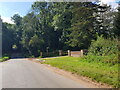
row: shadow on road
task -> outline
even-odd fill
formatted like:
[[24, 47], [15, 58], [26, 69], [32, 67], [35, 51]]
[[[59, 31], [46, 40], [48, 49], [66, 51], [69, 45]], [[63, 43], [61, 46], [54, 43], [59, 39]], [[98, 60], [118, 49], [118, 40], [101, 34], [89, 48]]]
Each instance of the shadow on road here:
[[24, 58], [25, 58], [23, 54], [19, 53], [12, 53], [11, 55], [11, 59]]

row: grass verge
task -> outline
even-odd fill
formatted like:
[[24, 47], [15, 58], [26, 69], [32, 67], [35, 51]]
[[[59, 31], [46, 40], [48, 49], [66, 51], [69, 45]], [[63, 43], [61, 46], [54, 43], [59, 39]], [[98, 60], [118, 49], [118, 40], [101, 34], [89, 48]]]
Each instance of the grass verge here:
[[93, 80], [97, 80], [95, 81], [105, 83], [111, 85], [116, 88], [120, 87], [119, 86], [118, 75], [118, 64], [112, 65], [112, 66], [108, 64], [100, 62], [89, 62], [89, 60], [86, 60], [82, 58], [78, 57], [70, 57], [66, 56], [66, 57], [48, 58], [42, 60], [44, 60], [46, 61], [42, 63], [53, 65], [51, 66], [57, 67], [61, 69], [63, 69], [67, 71], [69, 71], [73, 73], [75, 73], [79, 75], [85, 76], [91, 78]]
[[1, 62], [5, 61], [9, 59], [9, 57], [2, 57], [1, 59], [0, 57], [0, 62]]

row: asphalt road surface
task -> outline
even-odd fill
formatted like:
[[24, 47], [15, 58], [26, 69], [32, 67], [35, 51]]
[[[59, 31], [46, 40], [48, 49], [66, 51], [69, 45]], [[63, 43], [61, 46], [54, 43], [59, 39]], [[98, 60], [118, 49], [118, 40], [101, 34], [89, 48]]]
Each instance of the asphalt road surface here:
[[27, 60], [23, 59], [11, 59], [11, 60], [4, 62], [0, 63], [0, 69], [2, 66], [2, 88], [86, 88], [86, 86], [79, 83], [68, 78], [58, 74], [46, 68], [41, 64]]

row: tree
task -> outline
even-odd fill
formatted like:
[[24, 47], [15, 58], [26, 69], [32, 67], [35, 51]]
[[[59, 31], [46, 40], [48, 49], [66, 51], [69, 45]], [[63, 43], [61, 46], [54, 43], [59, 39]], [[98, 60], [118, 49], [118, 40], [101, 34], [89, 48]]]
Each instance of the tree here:
[[[38, 50], [41, 51], [45, 52], [47, 47], [48, 49], [49, 47], [49, 51], [52, 51], [60, 49], [64, 50], [71, 49], [76, 50], [89, 48], [91, 41], [97, 39], [97, 35], [99, 36], [103, 35], [105, 39], [106, 38], [109, 38], [114, 35], [117, 35], [119, 29], [116, 29], [120, 26], [117, 23], [119, 22], [118, 15], [117, 16], [115, 22], [116, 22], [114, 30], [113, 27], [113, 20], [116, 12], [112, 10], [110, 6], [106, 5], [101, 5], [91, 2], [39, 2], [37, 1], [32, 4], [31, 11], [26, 15], [22, 18], [20, 15], [16, 14], [12, 17], [12, 21], [13, 20], [15, 24], [14, 25], [10, 25], [4, 24], [4, 33], [10, 31], [11, 35], [15, 36], [8, 41], [12, 40], [10, 41], [9, 48], [12, 45], [17, 47], [19, 52], [22, 48], [24, 50], [23, 52], [31, 54], [29, 55], [33, 55], [37, 56], [38, 54]], [[6, 35], [3, 37], [7, 37], [7, 33]], [[108, 23], [109, 22], [110, 22], [112, 23]]]
[[39, 22], [41, 26], [38, 28], [42, 29], [40, 31], [42, 32], [42, 36], [45, 42], [44, 47], [44, 51], [46, 51], [46, 48], [49, 47], [51, 51], [56, 50], [54, 49], [58, 49], [59, 43], [59, 35], [60, 37], [59, 31], [56, 31], [52, 25], [51, 21], [52, 22], [53, 22], [53, 18], [56, 13], [54, 9], [54, 3], [50, 2], [52, 3], [48, 2], [36, 2], [32, 5], [32, 9], [35, 15], [39, 21]]
[[112, 37], [114, 35], [113, 30], [113, 22], [115, 14], [115, 12], [112, 8], [111, 10], [111, 6], [109, 6], [106, 4], [101, 4], [103, 5], [98, 5], [97, 8], [96, 12], [93, 14], [97, 17], [95, 18], [96, 20], [94, 23], [95, 34], [96, 32], [97, 34], [97, 35], [101, 36], [102, 34], [104, 38]]
[[17, 38], [13, 39], [16, 41], [14, 41], [14, 45], [16, 45], [18, 49], [16, 50], [21, 51], [21, 47], [22, 48], [20, 43], [22, 35], [22, 30], [23, 32], [22, 25], [22, 17], [18, 14], [14, 14], [13, 17], [10, 18], [14, 21], [15, 24], [13, 25], [14, 27], [12, 28], [16, 31], [14, 32], [16, 36], [15, 37]]
[[117, 14], [114, 21], [114, 30], [115, 36], [117, 36], [120, 40], [120, 3], [119, 1], [119, 5]]
[[72, 4], [68, 2], [61, 2], [59, 3], [54, 3], [53, 6], [54, 6], [53, 10], [55, 13], [54, 17], [53, 15], [53, 20], [52, 25], [54, 28], [54, 29], [57, 33], [59, 44], [58, 43], [59, 47], [57, 48], [62, 49], [67, 49], [70, 47], [64, 42], [66, 42], [68, 38], [67, 34], [68, 36], [70, 31], [68, 30], [71, 26], [71, 21], [72, 17], [71, 6]]
[[23, 30], [21, 39], [21, 43], [25, 49], [26, 48], [28, 50], [29, 54], [32, 54], [29, 43], [31, 39], [35, 34], [39, 36], [40, 38], [42, 33], [38, 30], [40, 29], [39, 26], [40, 25], [36, 17], [32, 11], [31, 13], [29, 13], [25, 16], [24, 16], [23, 20], [22, 24], [23, 22], [22, 27], [23, 25]]
[[40, 38], [36, 35], [35, 35], [32, 37], [31, 38], [29, 42], [29, 46], [32, 54], [38, 56], [39, 56], [39, 52], [37, 51], [41, 50], [41, 52], [44, 44], [44, 40], [41, 38]]
[[16, 37], [15, 36], [14, 30], [13, 27], [12, 29], [13, 25], [6, 23], [2, 23], [2, 52], [3, 54], [7, 53], [8, 54], [13, 51], [12, 48], [13, 43], [14, 45], [14, 41]]
[[94, 9], [95, 5], [91, 2], [78, 2], [80, 3], [76, 2], [78, 3], [73, 3], [72, 15], [72, 19], [71, 21], [72, 25], [70, 29], [71, 33], [70, 33], [68, 42], [67, 43], [72, 47], [75, 49], [85, 48], [89, 48], [87, 47], [89, 46], [92, 39], [94, 39], [94, 35], [95, 36], [93, 32], [94, 31], [93, 27], [93, 23], [95, 20], [95, 18], [93, 14], [94, 13]]

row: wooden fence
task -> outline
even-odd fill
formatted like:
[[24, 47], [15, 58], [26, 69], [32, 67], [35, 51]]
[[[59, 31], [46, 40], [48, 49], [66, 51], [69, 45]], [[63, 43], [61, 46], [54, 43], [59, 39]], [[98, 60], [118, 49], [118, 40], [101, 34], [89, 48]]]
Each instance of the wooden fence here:
[[79, 57], [83, 57], [83, 50], [77, 51], [72, 51], [68, 50], [68, 56]]
[[67, 51], [59, 50], [55, 50], [57, 51], [47, 52], [40, 52], [40, 56], [43, 57], [53, 57], [60, 56], [64, 56], [68, 55]]
[[49, 57], [62, 56], [68, 56], [79, 57], [83, 57], [83, 54], [84, 56], [86, 52], [84, 50], [76, 51], [69, 51], [71, 50], [66, 51], [60, 50], [55, 51], [46, 53], [48, 52], [40, 52], [40, 56], [43, 57]]

